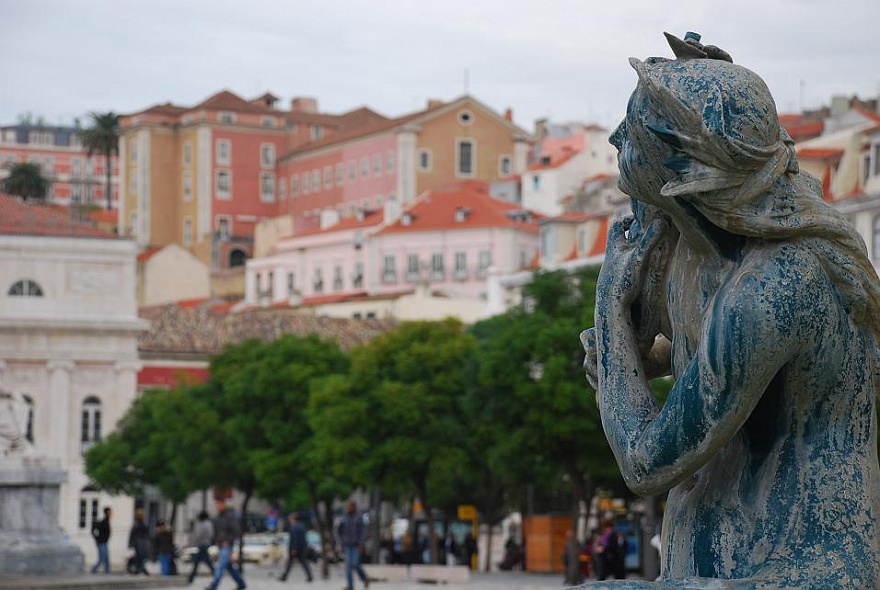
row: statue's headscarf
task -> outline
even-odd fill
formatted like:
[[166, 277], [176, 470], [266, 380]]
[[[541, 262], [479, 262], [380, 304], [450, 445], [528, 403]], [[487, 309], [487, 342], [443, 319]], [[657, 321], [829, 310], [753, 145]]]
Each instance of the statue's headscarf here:
[[846, 219], [823, 199], [820, 185], [814, 177], [799, 171], [792, 140], [779, 123], [774, 102], [765, 83], [753, 72], [723, 59], [700, 59], [695, 55], [673, 60], [651, 57], [647, 61], [629, 60], [639, 76], [639, 91], [644, 97], [643, 104], [633, 106], [650, 110], [639, 114], [646, 127], [674, 150], [667, 164], [677, 174], [662, 187], [661, 195], [688, 203], [715, 225], [733, 234], [771, 240], [798, 240], [815, 252], [833, 282], [847, 311], [858, 324], [868, 327], [880, 338], [880, 284], [860, 236]]

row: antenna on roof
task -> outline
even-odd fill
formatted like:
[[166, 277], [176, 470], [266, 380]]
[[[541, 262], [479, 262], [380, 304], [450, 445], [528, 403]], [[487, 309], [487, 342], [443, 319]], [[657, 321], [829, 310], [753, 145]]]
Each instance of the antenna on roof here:
[[465, 67], [464, 74], [464, 94], [468, 94], [469, 90], [469, 69]]

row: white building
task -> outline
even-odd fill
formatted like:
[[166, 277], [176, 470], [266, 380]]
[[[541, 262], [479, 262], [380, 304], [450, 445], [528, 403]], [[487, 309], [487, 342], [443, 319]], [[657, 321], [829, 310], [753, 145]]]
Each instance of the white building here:
[[147, 325], [138, 318], [135, 300], [135, 244], [71, 219], [67, 214], [0, 194], [0, 384], [7, 390], [22, 391], [32, 407], [27, 434], [38, 452], [59, 460], [68, 473], [68, 481], [60, 487], [59, 525], [84, 552], [87, 567], [96, 561], [96, 548], [90, 533], [92, 522], [102, 517], [102, 508], [109, 505], [114, 511], [111, 524], [110, 557], [117, 566], [126, 555], [127, 537], [133, 514], [133, 501], [126, 497], [113, 497], [91, 490], [84, 472], [82, 452], [112, 429], [135, 397], [138, 362], [137, 336]]

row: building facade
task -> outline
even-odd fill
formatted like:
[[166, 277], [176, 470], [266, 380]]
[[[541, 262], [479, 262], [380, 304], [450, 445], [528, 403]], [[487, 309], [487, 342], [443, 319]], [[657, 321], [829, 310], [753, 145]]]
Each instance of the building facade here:
[[[8, 175], [8, 168], [17, 163], [32, 162], [40, 165], [43, 174], [53, 182], [47, 200], [52, 203], [64, 206], [91, 205], [106, 207], [106, 161], [102, 155], [88, 156], [81, 143], [80, 128], [22, 124], [0, 127], [0, 180]], [[118, 200], [118, 158], [111, 155], [111, 200], [115, 210]]]
[[122, 532], [132, 520], [133, 501], [126, 497], [110, 496], [91, 488], [84, 472], [83, 453], [109, 432], [130, 405], [136, 394], [136, 377], [140, 367], [136, 338], [148, 326], [138, 318], [135, 300], [135, 244], [71, 219], [67, 213], [24, 203], [13, 197], [0, 195], [0, 382], [4, 389], [23, 392], [31, 408], [27, 435], [38, 452], [59, 460], [69, 477], [61, 487], [58, 524], [83, 551], [87, 562], [94, 562], [96, 552], [90, 526], [102, 516], [102, 507], [113, 507], [115, 532], [111, 538], [111, 560], [120, 564], [127, 553], [127, 534]]
[[464, 181], [427, 191], [399, 211], [396, 203], [386, 201], [381, 210], [367, 210], [341, 220], [329, 227], [307, 230], [279, 241], [269, 255], [248, 261], [246, 275], [246, 305], [285, 306], [308, 313], [354, 317], [388, 317], [416, 319], [418, 311], [410, 300], [436, 298], [435, 305], [446, 313], [472, 322], [483, 314], [489, 268], [495, 267], [505, 274], [528, 267], [536, 258], [538, 247], [538, 228], [535, 214], [516, 205], [489, 197], [488, 184], [476, 181]]

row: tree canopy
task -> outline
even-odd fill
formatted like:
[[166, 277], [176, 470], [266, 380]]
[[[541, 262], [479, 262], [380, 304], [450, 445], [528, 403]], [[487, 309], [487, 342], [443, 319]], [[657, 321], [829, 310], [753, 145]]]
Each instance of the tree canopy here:
[[48, 194], [52, 184], [50, 179], [44, 176], [40, 165], [32, 162], [15, 163], [9, 167], [9, 175], [0, 182], [0, 192], [20, 197], [26, 200], [44, 200]]
[[89, 114], [91, 125], [80, 133], [81, 139], [89, 157], [95, 154], [103, 155], [105, 159], [105, 188], [106, 210], [112, 209], [112, 163], [111, 159], [113, 155], [118, 155], [118, 145], [121, 132], [119, 115], [111, 111], [109, 112], [93, 112]]

